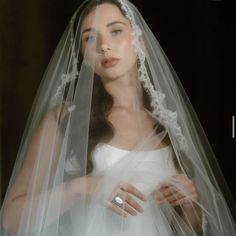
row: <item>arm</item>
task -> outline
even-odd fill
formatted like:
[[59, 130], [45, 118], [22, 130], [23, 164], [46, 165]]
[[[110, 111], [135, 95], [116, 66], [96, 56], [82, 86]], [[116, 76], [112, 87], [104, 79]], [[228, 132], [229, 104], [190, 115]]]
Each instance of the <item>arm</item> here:
[[178, 205], [180, 206], [175, 206], [174, 208], [178, 215], [183, 219], [183, 223], [187, 225], [192, 231], [194, 231], [197, 236], [201, 236], [203, 235], [202, 222], [201, 210], [199, 206], [198, 207], [195, 203], [191, 203], [193, 204], [187, 206], [183, 204]]
[[[52, 201], [50, 202], [52, 210], [60, 208], [60, 214], [62, 214], [72, 206], [81, 194], [83, 189], [81, 182], [82, 180], [78, 178], [70, 181], [71, 182], [65, 182], [52, 189], [46, 187], [47, 191], [43, 191], [43, 187], [46, 173], [50, 170], [46, 169], [50, 168], [53, 176], [55, 173], [62, 143], [62, 137], [57, 120], [56, 119], [58, 110], [55, 116], [55, 110], [50, 112], [40, 124], [36, 130], [33, 136], [27, 152], [26, 157], [19, 172], [18, 173], [15, 180], [10, 189], [6, 199], [3, 211], [3, 224], [5, 229], [12, 235], [16, 235], [19, 227], [19, 221], [23, 226], [28, 222], [21, 222], [24, 208], [30, 203], [33, 207], [30, 208], [31, 212], [24, 216], [24, 220], [30, 218], [32, 222], [36, 222], [36, 214], [38, 210], [37, 206], [39, 205], [40, 200], [49, 201], [49, 199], [58, 199], [58, 196], [62, 193], [60, 201]], [[30, 228], [34, 229], [37, 224], [31, 224]], [[30, 200], [32, 193], [33, 195], [33, 201]], [[32, 175], [37, 172], [36, 176]], [[37, 171], [33, 170], [37, 167]]]

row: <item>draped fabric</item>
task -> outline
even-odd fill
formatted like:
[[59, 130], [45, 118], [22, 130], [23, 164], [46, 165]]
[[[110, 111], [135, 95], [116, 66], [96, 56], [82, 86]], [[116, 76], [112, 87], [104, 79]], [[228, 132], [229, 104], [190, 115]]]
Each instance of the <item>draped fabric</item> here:
[[[213, 152], [188, 98], [172, 66], [155, 37], [134, 5], [125, 0], [104, 0], [96, 1], [90, 0], [83, 3], [74, 13], [58, 45], [45, 73], [28, 120], [19, 150], [15, 166], [1, 212], [1, 235], [35, 236], [84, 235], [88, 236], [143, 235], [153, 236], [188, 235], [226, 236], [236, 235], [234, 222], [225, 198], [230, 192], [222, 193], [219, 185], [224, 179], [218, 166]], [[156, 194], [166, 197], [161, 190], [163, 186], [172, 190], [172, 202], [158, 202]], [[120, 208], [112, 201], [116, 195], [122, 198], [124, 204]], [[192, 196], [187, 184], [193, 185], [198, 196]], [[184, 201], [178, 201], [181, 195]], [[137, 211], [138, 206], [143, 209]]]

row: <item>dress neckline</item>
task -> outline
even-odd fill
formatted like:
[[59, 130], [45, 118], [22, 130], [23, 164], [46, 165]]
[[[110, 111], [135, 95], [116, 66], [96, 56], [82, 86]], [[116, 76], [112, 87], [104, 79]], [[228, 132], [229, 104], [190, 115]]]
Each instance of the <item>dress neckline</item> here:
[[127, 153], [131, 151], [143, 153], [147, 153], [154, 152], [164, 151], [170, 149], [171, 149], [171, 145], [168, 145], [164, 147], [156, 149], [143, 151], [130, 150], [126, 149], [119, 148], [109, 144], [105, 143], [101, 143], [100, 142], [99, 147], [100, 145], [106, 147], [110, 149], [116, 150], [121, 152], [125, 152]]

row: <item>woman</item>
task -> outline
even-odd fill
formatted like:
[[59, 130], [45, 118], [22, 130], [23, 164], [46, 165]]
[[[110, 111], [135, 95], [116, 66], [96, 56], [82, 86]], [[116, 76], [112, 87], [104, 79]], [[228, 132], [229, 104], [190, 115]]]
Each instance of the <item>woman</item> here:
[[234, 223], [216, 180], [208, 163], [208, 159], [215, 160], [210, 148], [177, 77], [157, 42], [134, 6], [127, 1], [119, 0], [92, 1], [85, 2], [72, 18], [61, 40], [47, 71], [25, 133], [14, 172], [1, 214], [3, 231], [11, 235], [103, 235], [146, 235], [150, 236], [159, 235], [163, 236], [176, 235], [235, 235]]

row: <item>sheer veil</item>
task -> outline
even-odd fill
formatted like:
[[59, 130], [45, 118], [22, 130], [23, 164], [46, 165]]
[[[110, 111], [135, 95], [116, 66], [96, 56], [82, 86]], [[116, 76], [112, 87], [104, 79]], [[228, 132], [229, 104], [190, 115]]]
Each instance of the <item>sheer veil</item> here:
[[[155, 37], [134, 5], [126, 0], [90, 0], [84, 2], [73, 15], [57, 47], [45, 73], [26, 126], [9, 186], [1, 211], [1, 235], [34, 236], [79, 235], [91, 236], [142, 235], [154, 236], [185, 235], [230, 236], [236, 235], [235, 224], [228, 205], [231, 195], [206, 136], [176, 73]], [[109, 67], [114, 61], [107, 59], [97, 48], [101, 40], [97, 31], [99, 21], [103, 16], [100, 11], [104, 3], [114, 7], [121, 13], [132, 31], [132, 47], [128, 48], [126, 61], [118, 61], [124, 67], [111, 67], [113, 75], [119, 74], [122, 68], [126, 68], [135, 57], [134, 79], [129, 84], [133, 92], [129, 93], [124, 88], [123, 95], [132, 101], [132, 108], [136, 115], [126, 122], [125, 111], [113, 111], [114, 97], [104, 88], [109, 88], [109, 84], [104, 85], [105, 76], [97, 63], [102, 57], [105, 66]], [[120, 184], [128, 183], [133, 185], [146, 196], [146, 201], [137, 200], [146, 213], [127, 217], [118, 215], [108, 207], [112, 194]], [[163, 181], [188, 196], [188, 192], [183, 184], [176, 179], [175, 175], [186, 175], [194, 184], [197, 190], [198, 197], [189, 202], [188, 208], [179, 205], [175, 207], [168, 204], [159, 204], [155, 201], [154, 190]], [[141, 133], [134, 138], [128, 135], [134, 130]], [[125, 123], [129, 121], [129, 128], [119, 133]], [[84, 21], [88, 16], [89, 28], [85, 28]], [[84, 44], [83, 31], [88, 35]], [[114, 29], [114, 35], [119, 34], [119, 29]], [[146, 124], [143, 120], [148, 120], [152, 126]], [[115, 57], [111, 52], [107, 55]], [[140, 103], [144, 106], [140, 110]]]

